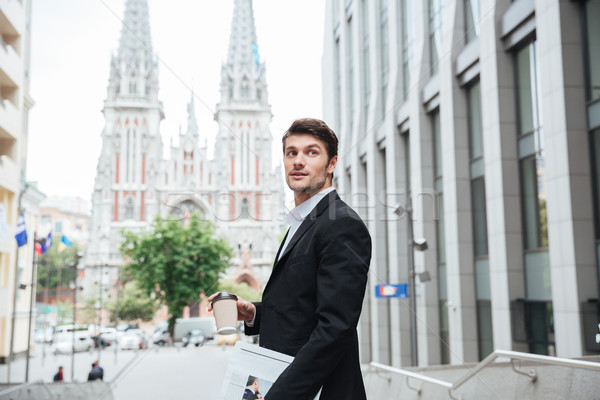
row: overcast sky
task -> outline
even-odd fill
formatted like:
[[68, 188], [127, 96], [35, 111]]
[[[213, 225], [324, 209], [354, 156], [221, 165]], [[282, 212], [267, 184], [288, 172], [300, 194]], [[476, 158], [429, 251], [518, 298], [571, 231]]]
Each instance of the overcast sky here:
[[[125, 0], [33, 0], [32, 24], [31, 93], [36, 105], [30, 110], [27, 179], [38, 183], [39, 189], [47, 195], [78, 196], [90, 201], [101, 147], [101, 134], [104, 124], [102, 109], [107, 87], [111, 54], [117, 49], [124, 9]], [[221, 62], [226, 58], [234, 0], [148, 0], [153, 48], [159, 59], [160, 98], [163, 102], [166, 117], [161, 126], [164, 146], [168, 146], [170, 137], [177, 135], [180, 125], [185, 130], [187, 118], [186, 106], [194, 89], [196, 112], [201, 135], [214, 137], [218, 127], [213, 118], [214, 106], [218, 103]], [[295, 118], [309, 116], [321, 118], [321, 67], [324, 15], [324, 0], [254, 0], [254, 11], [260, 58], [266, 62], [269, 99], [274, 115], [271, 128], [277, 150], [280, 136]]]

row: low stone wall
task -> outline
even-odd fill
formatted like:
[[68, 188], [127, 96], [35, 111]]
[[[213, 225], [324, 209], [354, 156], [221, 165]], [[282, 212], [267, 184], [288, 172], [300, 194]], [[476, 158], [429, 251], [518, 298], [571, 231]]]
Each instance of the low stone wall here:
[[94, 381], [93, 382], [73, 383], [53, 383], [37, 382], [0, 389], [0, 400], [12, 400], [16, 399], [23, 400], [88, 400], [92, 399], [113, 400], [113, 397], [110, 382]]
[[[537, 378], [534, 382], [528, 377], [513, 371], [510, 362], [497, 362], [486, 367], [452, 393], [455, 398], [463, 400], [497, 399], [508, 400], [587, 399], [600, 399], [600, 375], [598, 371], [537, 363], [515, 361], [514, 365], [519, 370], [527, 373], [531, 370], [535, 371]], [[448, 389], [444, 387], [412, 378], [408, 378], [399, 374], [367, 366], [363, 371], [368, 399], [375, 400], [422, 400], [451, 399]], [[440, 366], [421, 369], [407, 368], [405, 369], [453, 384], [478, 364], [471, 364], [462, 366]], [[584, 361], [600, 362], [600, 357], [587, 357]]]

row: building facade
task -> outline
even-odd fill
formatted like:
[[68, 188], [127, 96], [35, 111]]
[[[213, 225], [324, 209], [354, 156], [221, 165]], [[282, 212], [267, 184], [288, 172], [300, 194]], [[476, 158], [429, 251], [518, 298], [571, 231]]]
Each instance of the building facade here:
[[[323, 70], [324, 116], [340, 136], [340, 157], [335, 185], [366, 221], [374, 240], [369, 289], [359, 327], [363, 362], [376, 361], [396, 366], [476, 362], [497, 348], [568, 357], [598, 353], [600, 231], [600, 44], [599, 1], [520, 0], [510, 1], [474, 0], [327, 0]], [[407, 283], [409, 294], [414, 286], [416, 299], [375, 298], [373, 286], [385, 283]], [[428, 250], [415, 251], [422, 239], [427, 239]]]
[[[31, 1], [27, 0], [0, 2], [0, 363], [6, 363], [11, 354], [23, 354], [26, 350], [29, 324], [31, 291], [34, 290], [35, 274], [33, 262], [34, 234], [39, 214], [39, 204], [45, 196], [33, 186], [25, 181], [27, 160], [28, 128], [29, 109], [34, 105], [29, 93], [30, 75]], [[28, 240], [26, 245], [18, 247], [14, 237], [20, 213], [24, 215]]]
[[[197, 211], [216, 226], [217, 233], [228, 239], [235, 253], [230, 276], [259, 290], [267, 279], [276, 250], [277, 237], [282, 230], [279, 215], [283, 207], [283, 197], [279, 171], [273, 170], [271, 159], [272, 139], [269, 126], [272, 117], [268, 97], [265, 66], [259, 58], [251, 0], [235, 0], [227, 62], [223, 63], [220, 90], [221, 98], [214, 115], [218, 125], [213, 159], [208, 159], [207, 132], [199, 132], [194, 103], [194, 92], [188, 105], [187, 128], [179, 133], [177, 143], [171, 142], [167, 159], [164, 155], [159, 122], [165, 117], [158, 91], [159, 85], [158, 62], [152, 50], [147, 0], [127, 0], [122, 31], [118, 50], [111, 62], [109, 83], [103, 111], [106, 123], [102, 135], [102, 147], [93, 194], [90, 238], [85, 264], [91, 271], [100, 265], [118, 266], [122, 262], [120, 253], [121, 229], [137, 231], [148, 229], [155, 217], [184, 219], [190, 212]], [[243, 273], [236, 273], [236, 268], [245, 265]]]

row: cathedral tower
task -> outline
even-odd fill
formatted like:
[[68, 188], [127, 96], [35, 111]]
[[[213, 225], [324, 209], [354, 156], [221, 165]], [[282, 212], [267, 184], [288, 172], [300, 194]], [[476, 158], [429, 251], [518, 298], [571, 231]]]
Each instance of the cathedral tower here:
[[164, 116], [162, 103], [158, 99], [158, 64], [152, 49], [147, 0], [127, 0], [118, 50], [113, 56], [110, 65], [110, 76], [103, 110], [105, 125], [102, 134], [102, 150], [99, 158], [92, 200], [92, 220], [89, 246], [86, 257], [86, 266], [119, 265], [121, 258], [118, 250], [121, 240], [119, 232], [123, 227], [132, 230], [143, 229], [158, 212], [158, 201], [157, 184], [162, 153], [162, 145], [159, 127]]
[[265, 64], [260, 59], [252, 5], [252, 0], [235, 0], [227, 58], [221, 69], [220, 100], [216, 107], [215, 118], [219, 125], [215, 146], [216, 181], [219, 185], [218, 189], [221, 194], [217, 211], [219, 219], [229, 221], [230, 239], [238, 251], [239, 265], [248, 264], [242, 261], [243, 256], [250, 259], [249, 263], [255, 266], [271, 266], [277, 247], [277, 238], [281, 229], [280, 215], [282, 208], [281, 178], [280, 171], [272, 171], [272, 137], [269, 126], [272, 119], [271, 107], [268, 100]]

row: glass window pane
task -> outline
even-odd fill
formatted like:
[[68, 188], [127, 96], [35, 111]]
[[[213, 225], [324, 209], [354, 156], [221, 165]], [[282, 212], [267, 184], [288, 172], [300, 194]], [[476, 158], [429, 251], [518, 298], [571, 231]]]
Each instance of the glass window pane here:
[[438, 67], [439, 53], [441, 49], [441, 26], [442, 4], [441, 0], [429, 0], [429, 39], [430, 61], [430, 65], [431, 75], [435, 75], [438, 71]]
[[438, 283], [439, 299], [445, 301], [447, 298], [447, 285], [446, 266], [444, 265], [438, 265]]
[[474, 253], [475, 256], [486, 256], [488, 253], [487, 228], [486, 203], [485, 188], [485, 182], [484, 178], [474, 179], [471, 183], [472, 199], [473, 229]]
[[[594, 202], [594, 206], [596, 222], [596, 239], [600, 240], [600, 129], [597, 129], [591, 133], [592, 151], [593, 173], [594, 190], [595, 194]], [[600, 257], [599, 262], [600, 264]]]
[[552, 299], [551, 281], [549, 263], [549, 256], [547, 251], [537, 251], [533, 252], [529, 252], [525, 254], [526, 282], [526, 287], [527, 299], [532, 300], [544, 300], [551, 301]]
[[440, 114], [438, 109], [432, 113], [431, 119], [432, 125], [433, 146], [434, 158], [434, 165], [435, 177], [440, 177], [443, 175], [442, 152], [441, 142], [440, 125]]
[[471, 161], [470, 170], [471, 178], [483, 177], [484, 175], [484, 162], [483, 158], [480, 158], [476, 160], [472, 162]]
[[539, 247], [538, 222], [538, 211], [537, 178], [535, 157], [532, 156], [521, 161], [521, 166], [522, 202], [524, 241], [525, 249], [534, 249]]
[[448, 311], [447, 302], [442, 300], [438, 303], [440, 304], [440, 337], [441, 359], [441, 364], [450, 364], [449, 334]]
[[516, 53], [517, 73], [517, 87], [519, 119], [519, 134], [527, 133], [534, 129], [534, 115], [532, 94], [532, 90], [531, 53], [531, 46], [527, 46]]
[[465, 17], [466, 39], [467, 43], [471, 41], [479, 35], [480, 4], [480, 0], [465, 0]]
[[483, 144], [482, 137], [480, 99], [480, 83], [478, 82], [467, 89], [469, 113], [469, 126], [470, 148], [470, 159], [478, 158], [483, 156]]
[[478, 300], [491, 300], [490, 278], [489, 269], [489, 259], [485, 258], [481, 259], [477, 259], [475, 262], [476, 282], [476, 296]]
[[600, 25], [598, 22], [600, 19], [600, 1], [586, 1], [586, 8], [587, 37], [588, 45], [588, 57], [589, 63], [588, 67], [589, 75], [589, 90], [590, 100], [595, 100], [600, 98]]
[[477, 301], [478, 332], [479, 358], [481, 360], [493, 352], [493, 337], [492, 320], [491, 301]]
[[444, 209], [443, 194], [439, 193], [437, 196], [438, 202], [438, 208], [439, 218], [436, 225], [437, 233], [437, 239], [438, 249], [437, 253], [438, 259], [438, 264], [446, 264], [445, 237], [445, 228]]
[[518, 154], [519, 158], [524, 158], [531, 155], [535, 153], [536, 149], [535, 136], [534, 134], [528, 134], [528, 135], [520, 137], [518, 143]]
[[384, 114], [387, 112], [386, 107], [387, 89], [389, 77], [389, 49], [388, 34], [389, 36], [388, 27], [388, 0], [380, 0], [380, 32], [381, 54], [381, 82], [382, 104]]

